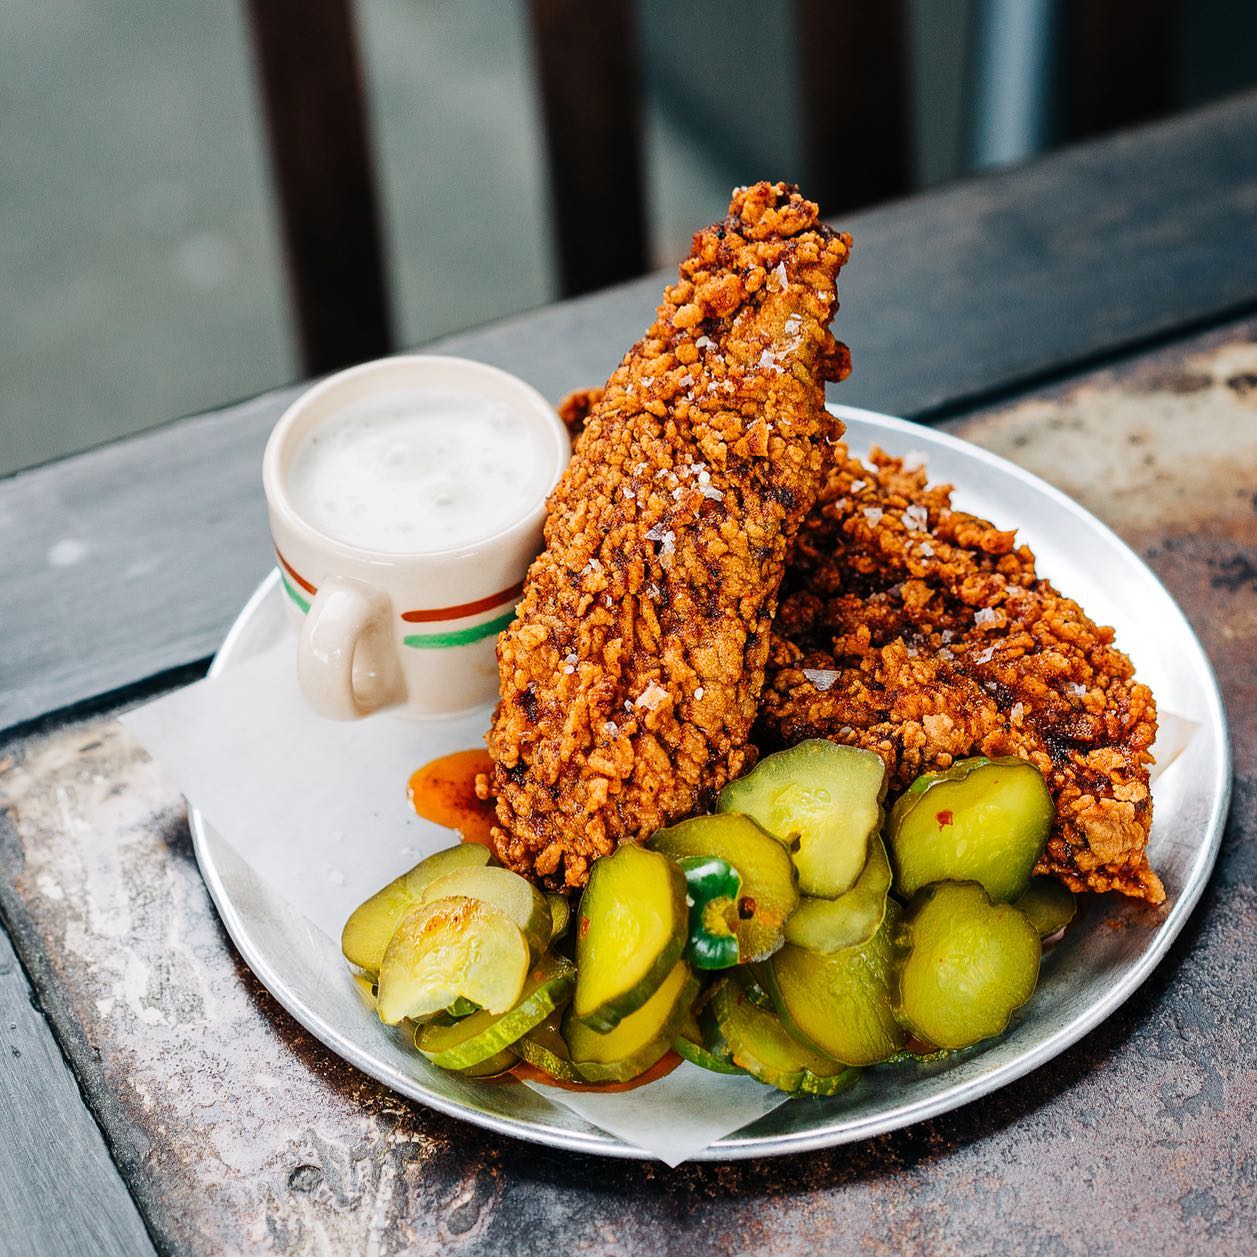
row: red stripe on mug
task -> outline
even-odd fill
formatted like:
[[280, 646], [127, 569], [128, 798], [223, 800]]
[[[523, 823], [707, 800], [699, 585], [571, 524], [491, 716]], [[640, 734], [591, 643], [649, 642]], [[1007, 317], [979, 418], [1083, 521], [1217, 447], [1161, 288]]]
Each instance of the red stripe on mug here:
[[518, 597], [523, 589], [523, 581], [499, 592], [474, 601], [445, 608], [409, 611], [402, 613], [402, 619], [409, 623], [421, 623], [457, 619], [473, 615], [496, 608]]
[[282, 567], [295, 582], [304, 590], [314, 596], [317, 592], [315, 587], [299, 574], [276, 548], [275, 552]]

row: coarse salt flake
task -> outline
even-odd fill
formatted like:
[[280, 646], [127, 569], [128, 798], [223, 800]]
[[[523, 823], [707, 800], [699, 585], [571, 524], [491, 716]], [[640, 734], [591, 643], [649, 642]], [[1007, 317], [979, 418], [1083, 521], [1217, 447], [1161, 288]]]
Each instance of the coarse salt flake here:
[[993, 657], [995, 653], [995, 646], [989, 646], [974, 657], [977, 664], [981, 665], [989, 662]]
[[992, 608], [980, 608], [975, 614], [974, 619], [975, 626], [984, 626], [994, 624], [998, 621], [998, 613]]
[[866, 507], [862, 509], [862, 513], [866, 521], [872, 526], [876, 526], [881, 520], [883, 516], [883, 510], [878, 507]]
[[712, 500], [720, 501], [724, 499], [724, 492], [717, 488], [708, 484], [700, 484], [699, 491], [703, 497]]
[[928, 513], [925, 507], [918, 504], [912, 504], [905, 508], [903, 519], [906, 528], [910, 531], [926, 531], [928, 524]]
[[1066, 687], [1069, 693], [1079, 697], [1084, 696], [1087, 692], [1086, 686], [1075, 682], [1070, 682]]
[[694, 698], [697, 702], [702, 699], [705, 693], [704, 687], [700, 686], [694, 690]]
[[700, 349], [711, 348], [715, 348], [715, 342], [710, 338], [704, 334], [697, 338], [695, 342], [695, 346]]
[[819, 691], [824, 692], [829, 690], [839, 678], [839, 671], [824, 669], [803, 669], [803, 674], [813, 685]]
[[619, 733], [619, 725], [614, 721], [609, 720], [604, 723], [603, 730], [609, 737], [616, 737]]
[[652, 681], [643, 692], [635, 701], [635, 706], [645, 708], [650, 711], [654, 711], [668, 699], [668, 691]]
[[858, 479], [851, 482], [850, 491], [854, 493], [858, 493], [866, 487], [868, 483], [865, 479]]
[[1022, 703], [1019, 701], [1014, 704], [1010, 710], [1010, 716], [1014, 722], [1020, 721], [1023, 717], [1025, 709]]
[[773, 269], [770, 274], [771, 278], [776, 281], [775, 287], [770, 281], [769, 287], [771, 291], [785, 291], [788, 286], [788, 279], [783, 259]]

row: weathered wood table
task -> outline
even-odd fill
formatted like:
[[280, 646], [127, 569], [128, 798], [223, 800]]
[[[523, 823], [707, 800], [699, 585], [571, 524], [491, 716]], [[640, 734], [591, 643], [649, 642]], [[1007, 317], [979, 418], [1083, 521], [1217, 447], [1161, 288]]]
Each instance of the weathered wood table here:
[[[341, 1063], [284, 1014], [234, 955], [197, 874], [181, 799], [113, 718], [127, 704], [197, 676], [270, 560], [258, 470], [262, 443], [291, 390], [190, 420], [1, 482], [0, 489], [0, 1032], [0, 1253], [25, 1255], [74, 1253], [627, 1252], [1253, 1252], [1257, 1233], [1254, 1045], [1257, 829], [1257, 95], [1185, 119], [1051, 157], [1036, 165], [858, 216], [839, 325], [857, 363], [841, 399], [941, 424], [1032, 469], [1079, 499], [1141, 551], [1181, 602], [1216, 664], [1231, 714], [1237, 766], [1232, 814], [1215, 879], [1165, 964], [1121, 1011], [1058, 1060], [974, 1106], [866, 1144], [763, 1163], [680, 1168], [582, 1158], [494, 1137], [401, 1100]], [[513, 368], [550, 394], [601, 379], [648, 319], [660, 282], [655, 278], [444, 341], [439, 347]]]

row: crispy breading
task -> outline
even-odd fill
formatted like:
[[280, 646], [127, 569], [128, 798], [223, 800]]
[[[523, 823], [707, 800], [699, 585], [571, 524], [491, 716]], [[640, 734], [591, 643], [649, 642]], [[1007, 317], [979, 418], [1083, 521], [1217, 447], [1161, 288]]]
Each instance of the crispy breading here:
[[785, 184], [761, 184], [735, 192], [727, 219], [698, 233], [676, 284], [666, 289], [654, 323], [599, 393], [572, 402], [569, 419], [584, 424], [571, 465], [550, 498], [543, 553], [530, 568], [516, 619], [499, 640], [501, 699], [488, 739], [500, 825], [494, 832], [495, 849], [506, 866], [555, 884], [583, 885], [591, 860], [709, 804], [722, 785], [746, 766], [786, 548], [812, 504], [841, 426], [824, 408], [824, 382], [847, 374], [847, 354], [827, 330], [836, 305], [835, 279], [849, 252], [850, 239], [818, 223], [818, 209]]
[[1056, 803], [1056, 819], [1038, 872], [1054, 875], [1075, 891], [1115, 891], [1157, 903], [1165, 896], [1145, 852], [1152, 811], [1149, 776], [1157, 712], [1149, 688], [1134, 681], [1131, 661], [1113, 645], [1113, 630], [1093, 624], [1080, 607], [1036, 575], [1034, 555], [1008, 531], [950, 507], [950, 486], [927, 484], [926, 474], [876, 450], [864, 464], [841, 447], [815, 508], [799, 532], [787, 564], [756, 737], [767, 750], [817, 736], [876, 750], [887, 763], [893, 791], [904, 788], [917, 776], [968, 755], [1021, 756], [1042, 770]]

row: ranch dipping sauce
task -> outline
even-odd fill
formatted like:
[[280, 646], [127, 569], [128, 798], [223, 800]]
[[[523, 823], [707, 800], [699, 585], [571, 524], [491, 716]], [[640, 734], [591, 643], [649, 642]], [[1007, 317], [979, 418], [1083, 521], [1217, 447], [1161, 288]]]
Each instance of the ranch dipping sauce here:
[[345, 406], [306, 434], [293, 453], [286, 476], [293, 506], [311, 525], [332, 538], [361, 548], [396, 554], [426, 553], [453, 549], [489, 538], [528, 515], [545, 498], [553, 479], [553, 454], [532, 417], [519, 414], [507, 403], [454, 388], [433, 386], [378, 391]]

